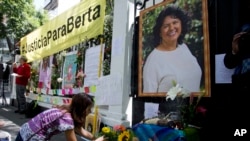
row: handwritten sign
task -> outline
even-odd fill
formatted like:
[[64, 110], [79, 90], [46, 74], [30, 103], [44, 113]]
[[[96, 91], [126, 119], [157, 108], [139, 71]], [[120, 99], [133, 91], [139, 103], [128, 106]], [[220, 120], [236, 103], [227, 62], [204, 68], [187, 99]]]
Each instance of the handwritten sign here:
[[97, 106], [98, 105], [121, 105], [122, 103], [122, 79], [120, 75], [107, 75], [109, 76], [104, 76], [99, 79], [98, 82], [96, 89], [95, 98]]

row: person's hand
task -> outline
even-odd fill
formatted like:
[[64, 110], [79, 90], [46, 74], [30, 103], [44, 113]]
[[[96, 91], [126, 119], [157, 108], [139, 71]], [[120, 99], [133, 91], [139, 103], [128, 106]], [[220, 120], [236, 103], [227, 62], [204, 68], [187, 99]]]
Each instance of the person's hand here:
[[235, 34], [233, 38], [232, 45], [232, 52], [233, 54], [237, 54], [239, 50], [238, 45], [239, 37], [240, 39], [241, 35], [245, 34], [247, 32], [242, 32]]
[[108, 139], [103, 136], [102, 136], [98, 138], [94, 141], [106, 141]]
[[5, 126], [5, 122], [4, 121], [0, 121], [0, 128], [4, 126]]
[[16, 77], [22, 77], [22, 75], [17, 74]]
[[13, 63], [12, 65], [14, 69], [15, 68], [17, 67], [17, 63]]

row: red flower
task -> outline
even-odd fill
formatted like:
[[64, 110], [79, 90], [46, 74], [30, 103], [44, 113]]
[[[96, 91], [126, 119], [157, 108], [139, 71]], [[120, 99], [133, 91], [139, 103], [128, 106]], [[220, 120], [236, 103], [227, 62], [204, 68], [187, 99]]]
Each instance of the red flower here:
[[196, 109], [196, 113], [200, 113], [204, 116], [205, 116], [207, 109], [202, 106], [198, 106]]
[[116, 131], [125, 131], [127, 129], [122, 125], [116, 125], [112, 128]]

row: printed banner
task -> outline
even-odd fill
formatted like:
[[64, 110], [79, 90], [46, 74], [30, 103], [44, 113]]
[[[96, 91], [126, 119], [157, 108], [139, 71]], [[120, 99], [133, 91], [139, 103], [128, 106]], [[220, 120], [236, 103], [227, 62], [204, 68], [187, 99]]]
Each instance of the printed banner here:
[[63, 87], [64, 89], [73, 88], [75, 82], [75, 78], [77, 67], [77, 63], [75, 63], [77, 59], [77, 57], [76, 52], [68, 54], [65, 57], [64, 65], [63, 70]]
[[89, 38], [94, 38], [103, 33], [104, 20], [105, 14], [106, 0], [84, 0], [75, 6], [61, 14], [42, 26], [21, 39], [21, 44], [20, 46], [21, 54], [27, 57], [29, 62], [40, 59], [53, 54], [70, 47], [79, 43], [82, 39]]

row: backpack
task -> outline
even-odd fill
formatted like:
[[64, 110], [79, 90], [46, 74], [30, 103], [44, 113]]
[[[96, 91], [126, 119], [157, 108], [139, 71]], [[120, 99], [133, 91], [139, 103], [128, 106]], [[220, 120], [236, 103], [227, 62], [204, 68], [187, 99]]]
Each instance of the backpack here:
[[25, 114], [26, 118], [33, 118], [34, 117], [41, 112], [41, 108], [38, 104], [38, 101], [36, 100], [32, 100], [29, 104], [28, 102], [27, 108]]

